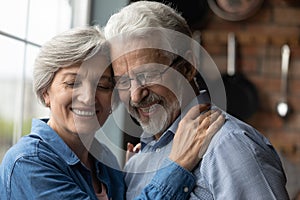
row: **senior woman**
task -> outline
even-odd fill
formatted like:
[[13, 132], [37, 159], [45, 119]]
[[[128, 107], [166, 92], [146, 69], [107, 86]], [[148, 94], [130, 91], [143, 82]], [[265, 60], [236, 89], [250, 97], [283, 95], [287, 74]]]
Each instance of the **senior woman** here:
[[[9, 149], [4, 158], [0, 167], [0, 199], [114, 199], [118, 200], [124, 199], [125, 189], [123, 178], [123, 173], [118, 167], [117, 160], [107, 147], [94, 139], [95, 133], [105, 122], [111, 112], [111, 106], [114, 84], [112, 80], [112, 70], [110, 66], [108, 45], [98, 27], [83, 27], [69, 30], [54, 37], [42, 47], [34, 65], [34, 92], [43, 105], [49, 108], [51, 113], [49, 119], [33, 119], [31, 132], [20, 139], [18, 143]], [[204, 144], [203, 140], [208, 142], [224, 121], [219, 112], [208, 112], [199, 116], [199, 111], [205, 110], [206, 105], [192, 108], [183, 121], [175, 137], [178, 146], [187, 146], [187, 148], [175, 149], [170, 154], [170, 159], [172, 164], [158, 171], [152, 182], [146, 187], [137, 199], [180, 199], [172, 191], [185, 186], [192, 188], [195, 183], [193, 175], [184, 175], [182, 183], [172, 183], [172, 177], [182, 175], [181, 170], [191, 170], [200, 158], [197, 154]], [[105, 159], [105, 163], [100, 161], [97, 156], [91, 153], [91, 148], [95, 149]], [[184, 133], [189, 130], [189, 135]]]

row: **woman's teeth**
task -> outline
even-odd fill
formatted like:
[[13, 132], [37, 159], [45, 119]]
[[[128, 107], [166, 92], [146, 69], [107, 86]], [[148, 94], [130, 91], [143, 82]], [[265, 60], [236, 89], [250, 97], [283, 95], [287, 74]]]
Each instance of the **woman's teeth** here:
[[84, 111], [76, 109], [73, 109], [73, 112], [78, 115], [83, 116], [94, 116], [95, 114], [95, 112], [89, 111]]

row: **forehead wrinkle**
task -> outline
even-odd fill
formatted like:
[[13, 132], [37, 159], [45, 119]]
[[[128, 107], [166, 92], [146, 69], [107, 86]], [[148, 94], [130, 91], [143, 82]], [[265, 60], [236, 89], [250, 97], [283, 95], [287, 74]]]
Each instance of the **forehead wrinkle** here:
[[132, 56], [135, 60], [134, 64], [135, 63], [139, 64], [142, 63], [142, 64], [149, 63], [159, 63], [163, 64], [168, 63], [168, 61], [171, 59], [167, 55], [166, 53], [159, 49], [154, 49], [149, 48], [145, 49], [141, 49], [134, 51], [127, 55], [130, 57], [132, 54]]
[[[122, 76], [129, 73], [129, 75], [132, 71], [134, 73], [138, 73], [143, 68], [139, 68], [143, 65], [150, 63], [156, 64], [169, 65], [172, 59], [173, 58], [171, 53], [170, 52], [159, 49], [149, 48], [144, 48], [142, 49], [138, 49], [127, 53], [121, 56], [112, 62], [115, 76]], [[145, 66], [144, 69], [142, 70], [145, 70]]]

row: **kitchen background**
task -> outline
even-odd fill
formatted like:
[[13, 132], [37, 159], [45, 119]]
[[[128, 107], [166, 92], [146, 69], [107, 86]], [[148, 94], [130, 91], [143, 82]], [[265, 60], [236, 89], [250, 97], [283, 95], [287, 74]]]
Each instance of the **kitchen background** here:
[[[299, 1], [287, 0], [265, 0], [257, 11], [250, 17], [240, 21], [231, 21], [223, 17], [233, 17], [228, 15], [223, 16], [217, 11], [209, 10], [204, 19], [200, 24], [195, 24], [201, 31], [201, 43], [214, 60], [216, 64], [222, 73], [226, 73], [227, 67], [227, 36], [229, 32], [234, 32], [236, 36], [237, 49], [236, 50], [236, 68], [242, 73], [255, 85], [258, 95], [258, 99], [259, 105], [257, 111], [245, 121], [252, 125], [269, 138], [272, 143], [280, 154], [288, 177], [288, 190], [292, 199], [300, 189], [300, 92], [300, 12]], [[287, 80], [287, 101], [292, 110], [291, 114], [286, 118], [282, 118], [277, 114], [276, 107], [282, 96], [281, 86], [282, 82], [281, 77], [281, 49], [284, 44], [288, 44], [291, 52]], [[253, 3], [258, 2], [254, 0]]]
[[[300, 189], [300, 90], [300, 10], [299, 1], [265, 0], [257, 11], [250, 17], [241, 21], [231, 21], [223, 19], [211, 10], [208, 12], [201, 29], [201, 43], [214, 60], [222, 73], [226, 73], [227, 67], [227, 36], [229, 32], [234, 32], [236, 36], [237, 48], [236, 66], [256, 87], [258, 94], [258, 99], [259, 105], [257, 111], [249, 118], [246, 121], [267, 136], [280, 154], [287, 173], [288, 181], [288, 190], [293, 198]], [[276, 107], [282, 96], [281, 83], [281, 49], [284, 44], [288, 44], [291, 51], [287, 81], [287, 101], [292, 110], [291, 114], [286, 118], [282, 118], [277, 114]]]
[[[288, 188], [292, 198], [300, 189], [300, 94], [300, 8], [296, 1], [266, 0], [263, 3], [261, 8], [251, 17], [243, 21], [235, 22], [224, 20], [217, 16], [212, 12], [207, 13], [209, 20], [203, 29], [202, 34], [203, 47], [208, 51], [222, 72], [226, 71], [226, 40], [228, 32], [235, 32], [238, 46], [237, 66], [257, 88], [259, 104], [257, 112], [251, 117], [247, 121], [268, 137], [277, 150], [281, 153], [282, 158], [287, 174], [288, 180]], [[281, 97], [281, 49], [284, 44], [288, 44], [291, 51], [287, 83], [288, 87], [287, 100], [292, 110], [291, 114], [285, 119], [279, 117], [276, 111], [276, 106]]]
[[[229, 9], [226, 12], [214, 7], [216, 0], [170, 0], [187, 19], [195, 34], [195, 39], [199, 40], [203, 46], [215, 62], [222, 74], [227, 74], [228, 49], [228, 33], [234, 33], [236, 37], [236, 71], [243, 74], [256, 88], [258, 106], [253, 114], [244, 120], [255, 127], [262, 133], [267, 136], [280, 154], [288, 179], [287, 189], [292, 199], [300, 190], [300, 57], [300, 5], [299, 0], [267, 0], [237, 1], [223, 0], [223, 6]], [[27, 133], [30, 129], [30, 121], [32, 117], [48, 116], [48, 111], [39, 106], [32, 93], [31, 80], [32, 63], [40, 45], [51, 36], [68, 28], [85, 24], [97, 24], [104, 25], [111, 14], [129, 3], [128, 0], [50, 0], [51, 3], [58, 2], [54, 8], [44, 2], [34, 16], [34, 8], [31, 8], [31, 15], [19, 11], [20, 16], [15, 16], [13, 12], [6, 12], [8, 16], [3, 16], [5, 12], [16, 8], [21, 9], [22, 5], [28, 10], [30, 4], [41, 2], [40, 0], [11, 0], [9, 1], [0, 1], [0, 44], [1, 55], [0, 94], [0, 160], [7, 149], [22, 135]], [[287, 100], [292, 112], [284, 119], [277, 114], [276, 105], [281, 99], [282, 94], [281, 49], [284, 44], [288, 44], [290, 49], [290, 55], [287, 79]], [[115, 148], [121, 163], [123, 154], [117, 146], [121, 146], [132, 137], [122, 134], [111, 119], [107, 127], [116, 134], [105, 135], [104, 140]], [[24, 27], [19, 25], [19, 21], [23, 21], [29, 17], [43, 22], [36, 22], [37, 30], [30, 32], [30, 27], [21, 31], [15, 29], [16, 34], [11, 34], [10, 27]], [[230, 14], [230, 5], [226, 2], [243, 2], [245, 7], [240, 7], [241, 11], [247, 10], [247, 4], [259, 4], [251, 9], [249, 15], [241, 13]], [[51, 19], [47, 19], [44, 15], [49, 15], [58, 25], [49, 28]], [[6, 23], [9, 18], [16, 19], [10, 24]], [[47, 38], [39, 38], [44, 32]], [[24, 46], [19, 46], [18, 42], [23, 42]], [[126, 125], [131, 122], [118, 122]], [[60, 19], [66, 19], [63, 25]], [[7, 38], [16, 42], [8, 42]], [[243, 105], [244, 109], [250, 105]]]

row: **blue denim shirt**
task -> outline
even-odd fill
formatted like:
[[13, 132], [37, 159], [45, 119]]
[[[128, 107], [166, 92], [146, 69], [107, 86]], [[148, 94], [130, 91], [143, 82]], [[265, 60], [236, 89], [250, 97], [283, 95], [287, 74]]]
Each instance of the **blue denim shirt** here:
[[[30, 134], [21, 138], [20, 141], [9, 150], [4, 157], [0, 166], [0, 200], [13, 199], [19, 200], [22, 199], [54, 199], [58, 200], [63, 199], [97, 199], [93, 189], [91, 176], [89, 170], [83, 165], [75, 154], [53, 130], [47, 125], [45, 121], [34, 119], [32, 123], [32, 129]], [[195, 184], [195, 179], [192, 174], [184, 170], [174, 162], [169, 161], [168, 167], [157, 172], [153, 179], [135, 199], [177, 199], [178, 195], [188, 196], [191, 190], [185, 191], [180, 194], [177, 193], [178, 188], [182, 188], [187, 186], [191, 189]], [[122, 172], [114, 168], [111, 168], [96, 160], [97, 178], [106, 186], [109, 199], [122, 200], [125, 194], [124, 177]], [[111, 161], [108, 162], [118, 165], [114, 155], [103, 145], [101, 145], [101, 154]], [[184, 180], [180, 178], [186, 176]], [[176, 181], [176, 184], [171, 184]]]
[[[0, 168], [1, 186], [1, 199], [57, 199], [97, 199], [92, 184], [92, 179], [89, 170], [81, 163], [79, 159], [69, 147], [64, 142], [44, 121], [34, 119], [32, 123], [32, 129], [30, 134], [24, 137], [6, 153]], [[96, 167], [98, 179], [106, 186], [108, 197], [115, 199], [123, 199], [125, 188], [123, 182], [123, 172], [110, 168], [101, 163], [96, 161]], [[103, 146], [103, 150], [109, 154], [108, 149]], [[113, 155], [107, 158], [114, 158]]]
[[[280, 159], [275, 150], [270, 143], [265, 137], [252, 127], [226, 113], [225, 114], [226, 122], [216, 134], [209, 145], [207, 150], [198, 166], [194, 169], [193, 173], [196, 177], [196, 184], [193, 190], [190, 194], [189, 199], [199, 199], [208, 200], [219, 199], [221, 200], [226, 199], [235, 200], [239, 199], [248, 200], [278, 200], [276, 199], [285, 200], [289, 199], [285, 186], [286, 179]], [[169, 155], [172, 147], [172, 140], [182, 116], [181, 115], [157, 141], [152, 137], [142, 138], [142, 151], [131, 158], [124, 168], [128, 172], [125, 177], [127, 187], [126, 199], [131, 199], [135, 196], [150, 182], [156, 171], [161, 169], [164, 164], [163, 160]], [[201, 92], [201, 95], [188, 106], [187, 109], [196, 103], [207, 103], [207, 94]]]

